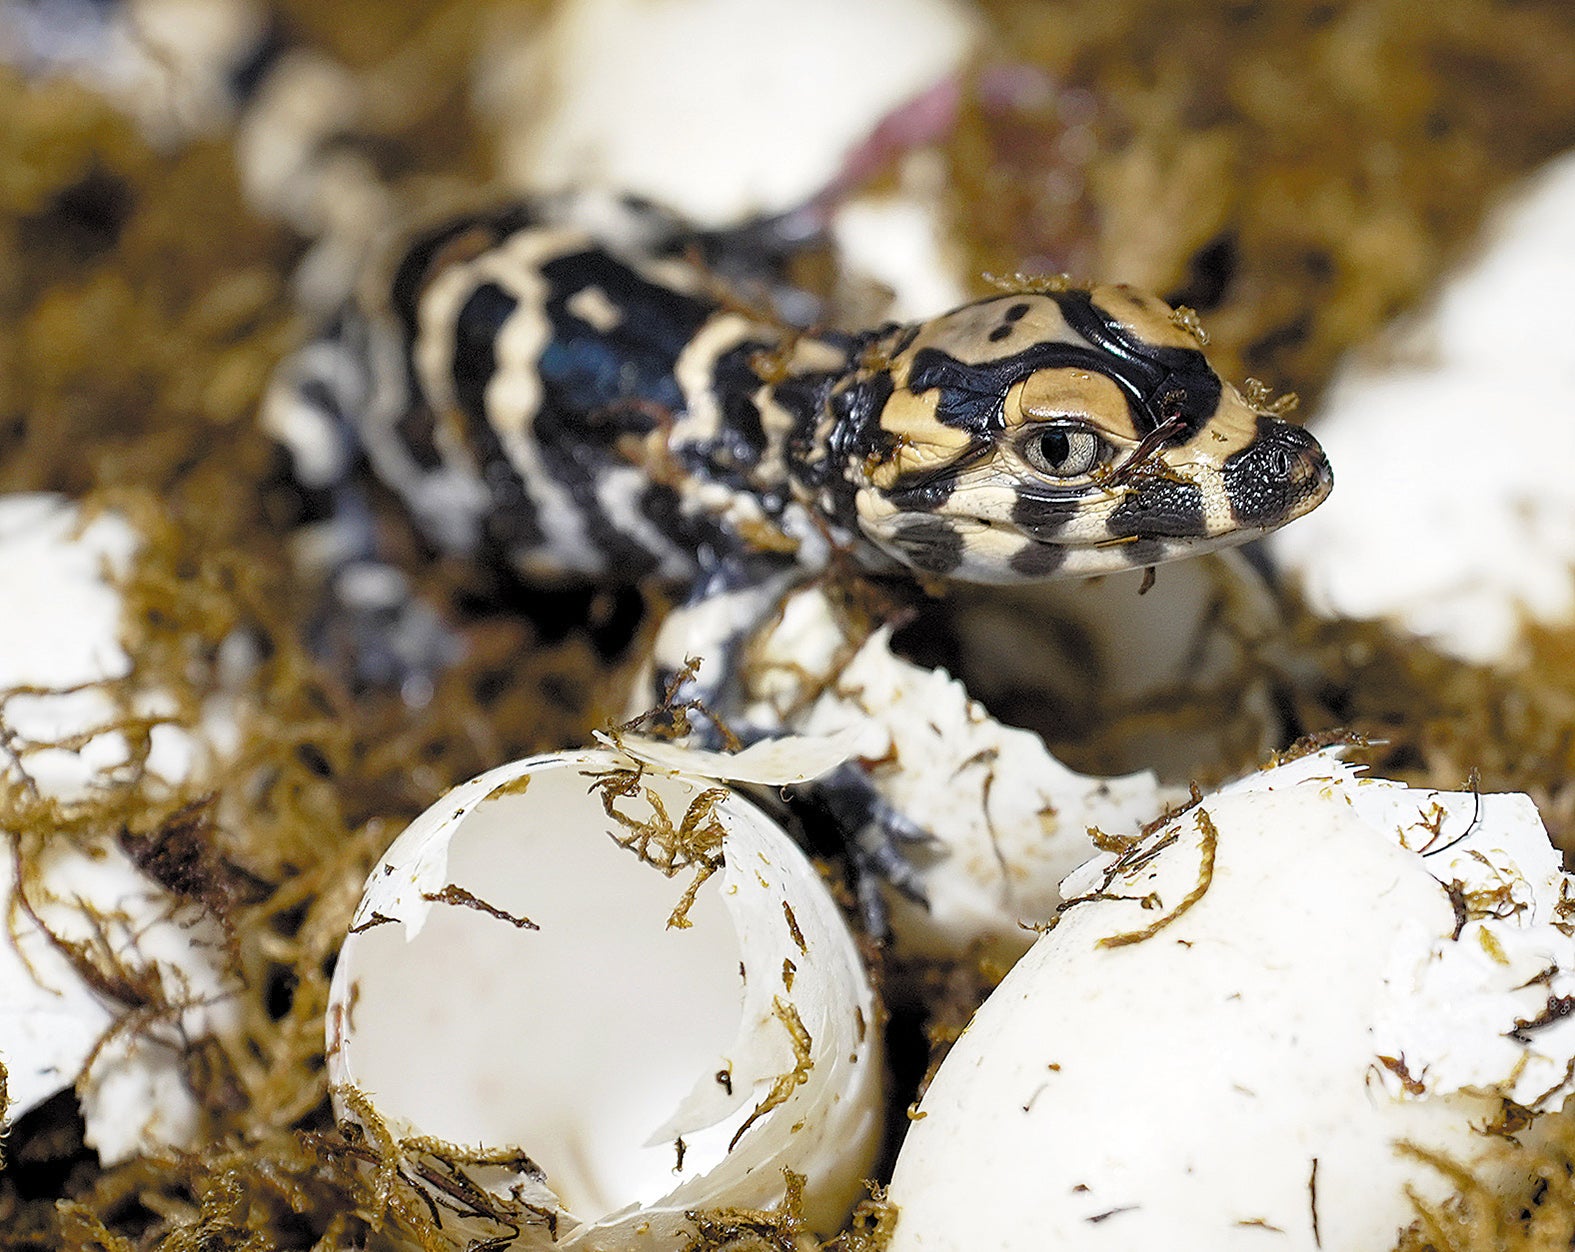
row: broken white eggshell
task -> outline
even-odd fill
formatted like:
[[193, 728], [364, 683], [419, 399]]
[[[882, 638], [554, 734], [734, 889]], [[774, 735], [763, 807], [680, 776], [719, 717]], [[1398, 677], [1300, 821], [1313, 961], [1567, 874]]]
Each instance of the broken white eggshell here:
[[[12, 1122], [63, 1088], [77, 1083], [88, 1142], [109, 1165], [147, 1149], [194, 1145], [200, 1115], [182, 1074], [184, 1045], [221, 1027], [233, 1017], [220, 930], [197, 906], [179, 901], [138, 870], [131, 857], [113, 840], [88, 845], [62, 839], [30, 858], [25, 901], [19, 896], [14, 854], [0, 873], [0, 909], [7, 931], [0, 943], [0, 1060], [7, 1068], [7, 1122]], [[0, 726], [9, 752], [0, 761], [0, 812], [13, 813], [28, 801], [49, 800], [68, 808], [85, 801], [131, 764], [130, 747], [114, 725], [120, 713], [104, 684], [125, 677], [131, 664], [118, 639], [123, 603], [109, 576], [124, 570], [141, 540], [121, 515], [101, 512], [90, 520], [62, 497], [29, 494], [0, 497], [0, 586], [13, 610], [0, 614]], [[151, 729], [145, 785], [177, 785], [201, 766], [199, 741], [183, 726], [158, 724]], [[175, 1013], [116, 1027], [133, 1010], [105, 993], [118, 965], [158, 984]], [[87, 980], [51, 937], [73, 946], [105, 976]], [[151, 715], [172, 711], [158, 692], [138, 692], [139, 712]]]
[[949, 171], [937, 151], [924, 149], [908, 153], [896, 165], [897, 188], [862, 192], [835, 205], [829, 225], [842, 267], [880, 284], [891, 292], [891, 303], [877, 315], [895, 320], [915, 320], [934, 316], [936, 311], [957, 307], [969, 298], [968, 273], [960, 244], [949, 236], [944, 205]]
[[1261, 1249], [1266, 1231], [1289, 1252], [1387, 1247], [1415, 1215], [1408, 1193], [1438, 1202], [1454, 1185], [1402, 1145], [1444, 1154], [1468, 1166], [1493, 1142], [1486, 1128], [1557, 1107], [1572, 1088], [1575, 1021], [1559, 1011], [1575, 987], [1575, 945], [1569, 925], [1571, 885], [1528, 797], [1435, 792], [1365, 777], [1326, 751], [1265, 771], [1211, 795], [1119, 854], [1102, 854], [1067, 879], [1064, 913], [980, 1009], [935, 1076], [898, 1158], [889, 1195], [901, 1214], [891, 1252], [995, 1249]]
[[[0, 587], [9, 610], [0, 614], [0, 712], [14, 758], [0, 756], [0, 780], [16, 782], [23, 767], [34, 786], [50, 795], [78, 798], [107, 772], [125, 766], [131, 757], [124, 736], [116, 730], [94, 731], [118, 721], [122, 713], [103, 686], [128, 674], [130, 662], [119, 641], [123, 603], [110, 578], [125, 571], [140, 540], [135, 530], [117, 513], [101, 513], [87, 520], [71, 502], [54, 495], [25, 493], [0, 496]], [[162, 723], [151, 728], [147, 769], [172, 782], [190, 775], [198, 754], [192, 737], [180, 726]], [[174, 712], [156, 693], [144, 693], [138, 713], [150, 716]]]
[[[0, 942], [0, 1061], [6, 1068], [9, 1124], [67, 1086], [77, 1086], [86, 1141], [106, 1167], [164, 1147], [193, 1148], [199, 1143], [200, 1110], [187, 1083], [184, 1058], [191, 1043], [229, 1025], [235, 1017], [234, 984], [226, 974], [224, 934], [198, 905], [179, 901], [140, 873], [119, 846], [106, 842], [86, 849], [69, 843], [46, 853], [36, 864], [25, 893], [31, 914], [20, 909], [13, 859], [0, 876], [0, 906], [7, 916], [8, 934]], [[155, 983], [172, 1012], [149, 1015], [105, 993], [124, 971], [144, 988]], [[50, 937], [68, 945], [103, 975], [96, 987]]]
[[1158, 567], [1146, 592], [1144, 572], [1136, 570], [1087, 579], [972, 589], [951, 606], [964, 679], [970, 691], [1011, 723], [1067, 737], [1065, 718], [1113, 727], [1098, 743], [1102, 769], [1152, 769], [1162, 780], [1183, 785], [1196, 778], [1234, 778], [1287, 739], [1259, 653], [1283, 628], [1279, 607], [1263, 578], [1239, 551], [1228, 550]]
[[[328, 1018], [328, 1063], [340, 1117], [411, 1163], [422, 1151], [392, 1145], [416, 1136], [520, 1155], [514, 1168], [449, 1162], [440, 1167], [474, 1181], [476, 1201], [460, 1203], [457, 1189], [432, 1191], [453, 1241], [517, 1236], [517, 1247], [682, 1249], [696, 1232], [685, 1212], [720, 1207], [770, 1207], [785, 1195], [785, 1168], [807, 1177], [803, 1210], [813, 1229], [837, 1230], [872, 1164], [883, 1118], [877, 1005], [853, 942], [828, 892], [796, 845], [760, 811], [710, 780], [668, 772], [612, 750], [534, 757], [496, 769], [452, 791], [397, 838], [371, 875], [334, 973]], [[658, 804], [671, 827], [721, 834], [722, 867], [697, 885], [683, 926], [674, 920], [708, 853], [680, 853], [676, 877], [658, 868], [675, 845], [660, 838], [642, 845], [634, 828], [658, 818]], [[626, 786], [612, 802], [629, 824], [608, 815], [599, 788]]]
[[[1087, 831], [1092, 825], [1112, 834], [1135, 830], [1177, 796], [1145, 772], [1110, 779], [1077, 774], [1054, 760], [1037, 734], [996, 722], [946, 671], [924, 667], [895, 655], [887, 626], [864, 634], [836, 609], [824, 588], [813, 584], [788, 595], [779, 614], [742, 649], [740, 672], [746, 704], [743, 722], [754, 728], [809, 738], [823, 757], [857, 756], [870, 764], [870, 778], [881, 798], [933, 835], [934, 844], [906, 849], [928, 903], [921, 906], [893, 889], [885, 890], [896, 953], [905, 956], [1013, 960], [1032, 945], [1034, 934], [1022, 924], [1048, 919], [1061, 899], [1059, 881], [1095, 850]], [[664, 620], [653, 649], [657, 664], [672, 670], [687, 655], [723, 655], [722, 638], [749, 615], [730, 611], [726, 596], [690, 609], [677, 609]], [[731, 759], [717, 759], [705, 767], [721, 777], [749, 778]], [[655, 686], [648, 681], [636, 685], [635, 705]], [[768, 747], [757, 743], [735, 759]]]

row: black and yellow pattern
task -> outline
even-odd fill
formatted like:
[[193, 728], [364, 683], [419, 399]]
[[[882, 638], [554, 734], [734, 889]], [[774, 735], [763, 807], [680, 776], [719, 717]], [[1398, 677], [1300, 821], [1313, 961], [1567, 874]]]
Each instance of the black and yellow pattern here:
[[323, 340], [309, 347], [270, 408], [273, 427], [299, 448], [354, 440], [442, 547], [498, 555], [526, 577], [694, 580], [710, 557], [818, 569], [837, 551], [864, 568], [993, 583], [1085, 575], [1152, 564], [1254, 538], [1314, 508], [1330, 491], [1330, 470], [1313, 438], [1254, 407], [1212, 371], [1192, 330], [1161, 301], [1125, 287], [1065, 287], [993, 296], [926, 321], [855, 334], [800, 332], [727, 300], [702, 236], [650, 207], [569, 197], [454, 218], [419, 233]]
[[1010, 582], [1141, 567], [1254, 538], [1316, 507], [1332, 487], [1330, 469], [1315, 441], [1297, 427], [1258, 412], [1213, 372], [1191, 333], [1163, 302], [1127, 287], [1069, 288], [991, 298], [894, 333], [890, 361], [863, 384], [885, 392], [877, 424], [865, 436], [866, 457], [850, 476], [859, 482], [856, 501], [861, 532], [885, 552], [928, 573], [982, 582]]

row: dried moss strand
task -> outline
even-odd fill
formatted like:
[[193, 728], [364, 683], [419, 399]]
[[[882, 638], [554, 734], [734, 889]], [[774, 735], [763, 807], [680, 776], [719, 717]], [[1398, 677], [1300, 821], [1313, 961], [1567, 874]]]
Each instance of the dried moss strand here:
[[813, 1068], [812, 1040], [795, 1005], [774, 996], [773, 1015], [787, 1032], [793, 1052], [794, 1064], [790, 1070], [776, 1077], [771, 1088], [736, 1131], [728, 1145], [728, 1152], [732, 1151], [753, 1124], [786, 1101], [797, 1087], [807, 1081]]
[[1183, 915], [1205, 895], [1212, 883], [1218, 840], [1218, 831], [1207, 811], [1200, 807], [1194, 811], [1199, 834], [1200, 863], [1197, 881], [1176, 907], [1143, 929], [1102, 937], [1097, 944], [1100, 948], [1113, 948], [1141, 942], [1156, 935]]

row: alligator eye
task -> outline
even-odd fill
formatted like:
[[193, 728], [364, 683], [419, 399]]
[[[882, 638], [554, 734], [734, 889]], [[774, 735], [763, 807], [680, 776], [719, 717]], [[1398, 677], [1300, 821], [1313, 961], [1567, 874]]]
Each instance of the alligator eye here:
[[1036, 469], [1053, 478], [1074, 478], [1088, 474], [1099, 461], [1102, 448], [1101, 440], [1088, 430], [1073, 426], [1054, 426], [1040, 431], [1029, 438], [1023, 446], [1023, 457]]

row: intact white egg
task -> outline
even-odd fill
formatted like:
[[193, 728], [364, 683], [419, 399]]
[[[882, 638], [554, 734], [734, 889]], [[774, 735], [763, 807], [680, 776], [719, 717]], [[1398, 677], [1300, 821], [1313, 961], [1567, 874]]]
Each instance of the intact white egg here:
[[1325, 617], [1387, 621], [1452, 656], [1482, 664], [1514, 663], [1523, 653], [1523, 629], [1528, 620], [1556, 627], [1575, 623], [1575, 497], [1569, 467], [1575, 463], [1575, 424], [1568, 420], [1566, 398], [1575, 379], [1575, 343], [1567, 333], [1562, 297], [1575, 265], [1575, 156], [1566, 154], [1526, 181], [1492, 218], [1473, 262], [1448, 280], [1430, 306], [1371, 349], [1345, 362], [1309, 422], [1333, 463], [1338, 486], [1326, 505], [1266, 541], [1314, 611]]
[[1331, 1249], [1385, 1248], [1415, 1215], [1409, 1193], [1439, 1201], [1454, 1184], [1403, 1144], [1470, 1163], [1493, 1141], [1487, 1131], [1517, 1105], [1534, 1114], [1559, 1107], [1575, 1075], [1575, 1020], [1561, 1012], [1575, 986], [1575, 947], [1567, 912], [1572, 887], [1527, 796], [1441, 793], [1365, 777], [1326, 752], [1265, 771], [1213, 794], [1120, 852], [1099, 856], [1067, 880], [1062, 915], [980, 1009], [926, 1091], [897, 1162], [889, 1195], [901, 1212], [892, 1252], [1165, 1247], [1172, 1250]]
[[885, 116], [961, 69], [974, 44], [977, 22], [965, 6], [953, 0], [680, 0], [654, 5], [634, 0], [575, 0], [556, 7], [532, 40], [500, 38], [478, 89], [481, 101], [497, 118], [500, 169], [506, 182], [528, 191], [599, 187], [642, 195], [712, 225], [793, 208], [827, 187], [851, 152]]
[[785, 1196], [788, 1169], [805, 1178], [804, 1215], [816, 1231], [836, 1231], [871, 1167], [882, 1124], [882, 1075], [876, 1001], [843, 918], [804, 855], [763, 813], [712, 780], [681, 775], [609, 750], [537, 757], [498, 768], [452, 791], [400, 835], [372, 873], [335, 968], [328, 1017], [328, 1064], [339, 1113], [443, 1218], [419, 1238], [498, 1239], [522, 1248], [686, 1248], [697, 1233], [691, 1213], [726, 1207], [769, 1208]]

